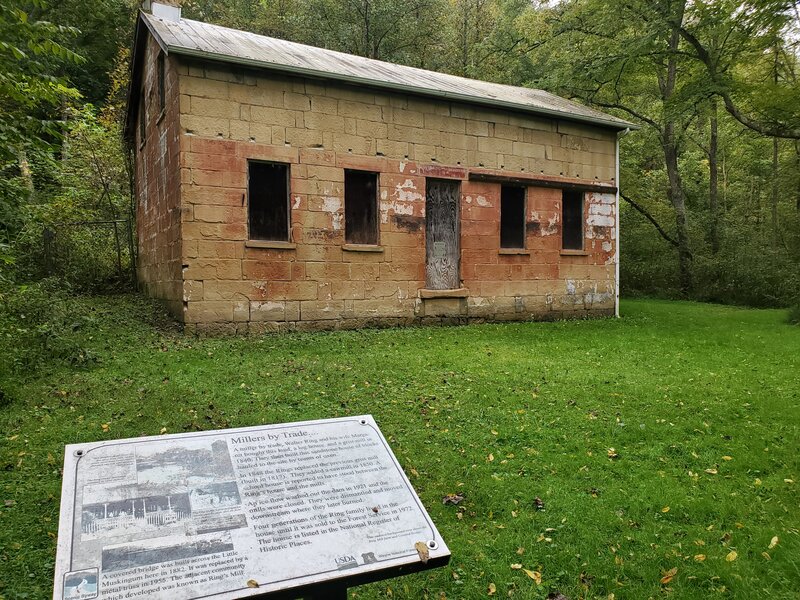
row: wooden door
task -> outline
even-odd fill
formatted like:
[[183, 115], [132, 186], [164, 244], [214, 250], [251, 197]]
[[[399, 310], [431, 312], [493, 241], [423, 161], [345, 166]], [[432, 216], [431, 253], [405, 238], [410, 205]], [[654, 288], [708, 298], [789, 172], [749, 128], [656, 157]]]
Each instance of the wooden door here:
[[460, 287], [459, 263], [460, 259], [460, 221], [459, 217], [460, 193], [460, 181], [427, 179], [426, 184], [426, 288], [437, 290], [456, 289]]

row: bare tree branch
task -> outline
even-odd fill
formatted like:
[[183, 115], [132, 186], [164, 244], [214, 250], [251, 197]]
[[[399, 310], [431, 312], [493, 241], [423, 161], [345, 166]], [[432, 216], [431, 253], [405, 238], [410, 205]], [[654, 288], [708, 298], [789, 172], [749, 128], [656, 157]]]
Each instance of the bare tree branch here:
[[620, 197], [633, 207], [637, 211], [641, 214], [653, 225], [664, 240], [665, 240], [673, 246], [677, 248], [679, 245], [677, 240], [669, 235], [646, 209], [636, 202], [621, 192], [619, 193]]

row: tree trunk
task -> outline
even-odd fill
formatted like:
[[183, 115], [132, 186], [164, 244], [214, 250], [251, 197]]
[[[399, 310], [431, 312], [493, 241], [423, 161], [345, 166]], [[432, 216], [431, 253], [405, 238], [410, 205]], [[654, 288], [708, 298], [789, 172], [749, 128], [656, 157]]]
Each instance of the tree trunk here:
[[[675, 119], [667, 109], [661, 138], [665, 159], [669, 185], [667, 191], [668, 198], [675, 209], [676, 230], [678, 245], [680, 287], [683, 294], [687, 295], [691, 293], [693, 287], [692, 276], [692, 255], [689, 243], [689, 234], [684, 194], [680, 172], [678, 166], [678, 145], [675, 132]], [[660, 82], [662, 99], [665, 106], [669, 105], [675, 90], [677, 79], [677, 53], [680, 40], [679, 27], [683, 20], [686, 0], [675, 5], [675, 20], [678, 26], [673, 28], [669, 41], [669, 55], [666, 67], [666, 72]]]
[[692, 276], [692, 255], [689, 245], [688, 225], [684, 195], [680, 173], [678, 169], [678, 153], [674, 138], [674, 123], [669, 122], [665, 129], [662, 142], [665, 155], [667, 172], [669, 184], [667, 191], [667, 195], [675, 211], [677, 239], [678, 243], [680, 286], [682, 293], [687, 295], [691, 293], [693, 287]]
[[771, 199], [771, 217], [772, 239], [772, 244], [773, 248], [777, 246], [778, 238], [778, 190], [779, 152], [779, 145], [778, 138], [773, 138], [772, 172]]
[[800, 212], [800, 140], [795, 140], [794, 144], [795, 148], [796, 158], [795, 162], [796, 166], [796, 209], [799, 214]]
[[711, 105], [709, 154], [709, 205], [711, 220], [710, 226], [711, 250], [713, 254], [717, 254], [719, 250], [719, 222], [718, 199], [718, 162], [717, 158], [718, 150], [718, 126], [717, 105], [716, 98], [712, 98]]

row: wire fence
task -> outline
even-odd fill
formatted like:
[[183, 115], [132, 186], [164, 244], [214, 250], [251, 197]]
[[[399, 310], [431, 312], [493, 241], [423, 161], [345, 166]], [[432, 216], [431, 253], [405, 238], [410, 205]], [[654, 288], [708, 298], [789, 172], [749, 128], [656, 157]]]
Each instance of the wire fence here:
[[114, 220], [82, 221], [52, 224], [44, 228], [42, 234], [44, 269], [48, 276], [58, 276], [87, 289], [95, 289], [112, 285], [130, 285], [136, 282], [136, 252], [133, 225], [130, 219]]

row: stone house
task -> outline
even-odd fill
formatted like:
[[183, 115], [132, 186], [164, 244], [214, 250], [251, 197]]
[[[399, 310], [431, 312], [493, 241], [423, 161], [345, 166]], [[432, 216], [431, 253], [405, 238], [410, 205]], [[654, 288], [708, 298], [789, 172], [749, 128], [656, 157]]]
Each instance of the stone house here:
[[152, 12], [139, 14], [125, 133], [135, 152], [139, 279], [150, 296], [163, 300], [187, 328], [229, 331], [349, 327], [420, 322], [541, 319], [614, 314], [618, 304], [618, 139], [632, 124], [545, 92], [477, 81], [315, 48], [181, 18], [180, 9], [153, 2]]

